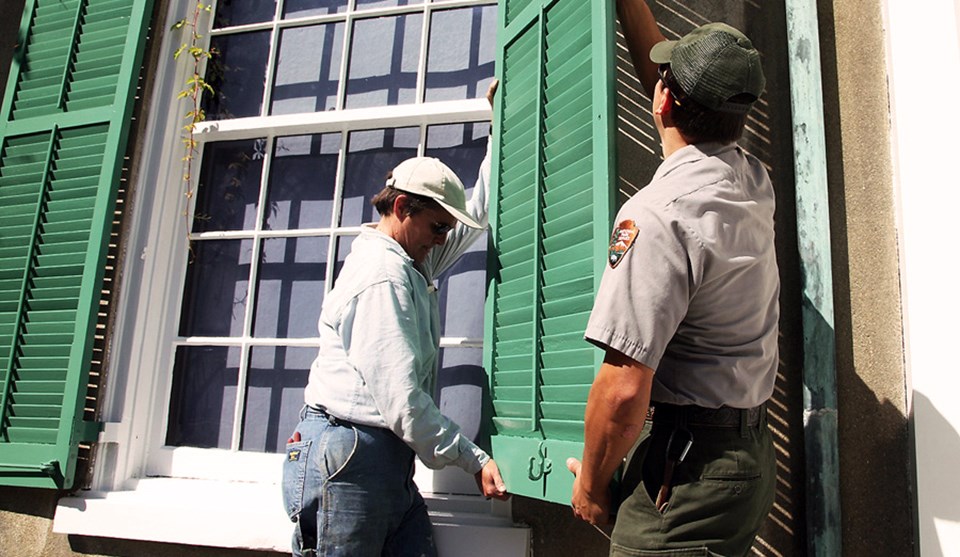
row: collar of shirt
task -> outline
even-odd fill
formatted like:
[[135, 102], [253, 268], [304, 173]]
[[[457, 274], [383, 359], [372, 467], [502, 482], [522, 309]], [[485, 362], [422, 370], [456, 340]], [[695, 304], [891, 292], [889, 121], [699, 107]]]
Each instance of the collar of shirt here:
[[654, 175], [652, 182], [662, 179], [671, 172], [682, 165], [700, 160], [707, 157], [716, 156], [728, 151], [740, 148], [736, 143], [707, 142], [705, 143], [691, 144], [677, 150], [661, 163]]

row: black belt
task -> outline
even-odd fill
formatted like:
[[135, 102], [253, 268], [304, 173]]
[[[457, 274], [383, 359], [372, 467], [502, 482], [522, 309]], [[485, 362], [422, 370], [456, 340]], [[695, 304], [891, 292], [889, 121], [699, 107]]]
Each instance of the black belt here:
[[652, 403], [647, 413], [647, 421], [651, 421], [655, 424], [664, 424], [678, 426], [725, 428], [755, 427], [760, 424], [765, 414], [765, 403], [752, 408], [742, 409], [728, 407], [712, 408], [707, 408], [694, 405], [677, 405], [662, 403]]
[[349, 427], [352, 424], [346, 420], [341, 419], [328, 413], [324, 406], [315, 406], [307, 405], [307, 412], [313, 413], [317, 414], [328, 421], [332, 426], [345, 425]]

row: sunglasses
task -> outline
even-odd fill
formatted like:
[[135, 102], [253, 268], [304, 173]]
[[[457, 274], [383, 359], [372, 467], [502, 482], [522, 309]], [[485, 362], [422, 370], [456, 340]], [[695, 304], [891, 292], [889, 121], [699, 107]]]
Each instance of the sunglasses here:
[[436, 235], [446, 235], [454, 227], [446, 223], [434, 222], [431, 225], [432, 232]]

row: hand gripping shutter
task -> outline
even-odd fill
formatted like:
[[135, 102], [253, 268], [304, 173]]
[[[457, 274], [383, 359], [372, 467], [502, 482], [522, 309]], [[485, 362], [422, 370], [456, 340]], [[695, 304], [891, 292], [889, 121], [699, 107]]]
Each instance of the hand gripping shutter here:
[[72, 486], [79, 443], [95, 440], [99, 424], [83, 420], [93, 338], [107, 246], [148, 17], [152, 0], [29, 0], [20, 26], [21, 45], [14, 58], [0, 113], [0, 369], [0, 484], [64, 489]]
[[498, 72], [501, 83], [495, 126], [493, 187], [491, 205], [492, 248], [485, 339], [485, 367], [490, 373], [494, 411], [491, 445], [510, 492], [566, 504], [570, 501], [573, 477], [565, 468], [565, 458], [582, 455], [584, 412], [588, 391], [603, 355], [582, 338], [605, 261], [613, 206], [614, 147], [613, 12], [610, 2], [505, 0], [500, 6]]

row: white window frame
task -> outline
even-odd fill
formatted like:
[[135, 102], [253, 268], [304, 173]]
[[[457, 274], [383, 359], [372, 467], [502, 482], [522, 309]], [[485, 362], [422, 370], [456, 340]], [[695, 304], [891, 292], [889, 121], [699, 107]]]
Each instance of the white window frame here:
[[[63, 533], [227, 547], [288, 551], [292, 526], [283, 513], [279, 488], [282, 454], [164, 446], [173, 361], [188, 251], [184, 210], [190, 210], [181, 178], [183, 149], [178, 137], [185, 108], [176, 98], [178, 88], [189, 76], [187, 64], [175, 63], [169, 55], [180, 41], [179, 33], [163, 33], [140, 157], [126, 233], [128, 246], [121, 273], [106, 385], [102, 389], [101, 419], [105, 424], [96, 446], [89, 491], [60, 499], [53, 530]], [[427, 0], [416, 104], [203, 122], [194, 128], [201, 147], [205, 142], [248, 138], [340, 132], [344, 143], [350, 130], [418, 126], [423, 140], [428, 125], [490, 121], [490, 107], [484, 99], [422, 103], [430, 9], [484, 5], [483, 0], [457, 0], [433, 4]], [[529, 548], [529, 530], [512, 527], [509, 503], [486, 501], [483, 497], [433, 493], [472, 486], [473, 478], [456, 469], [436, 475], [420, 466], [416, 478], [430, 506], [439, 545], [481, 550], [498, 554], [517, 554], [517, 547]], [[316, 346], [317, 339], [243, 339], [249, 345]], [[193, 0], [171, 0], [166, 21], [175, 21], [190, 8]], [[482, 339], [444, 338], [441, 347], [481, 347]], [[277, 233], [262, 231], [257, 223], [259, 237], [316, 234], [318, 230]], [[347, 63], [342, 66], [338, 104], [343, 105]], [[208, 232], [198, 236], [230, 238], [250, 233]], [[374, 10], [386, 14], [412, 11], [410, 6]], [[334, 261], [328, 261], [326, 289], [330, 287]], [[349, 48], [351, 19], [343, 35]], [[464, 526], [477, 527], [475, 536]], [[263, 110], [270, 105], [267, 92]], [[351, 231], [338, 227], [339, 235]]]

